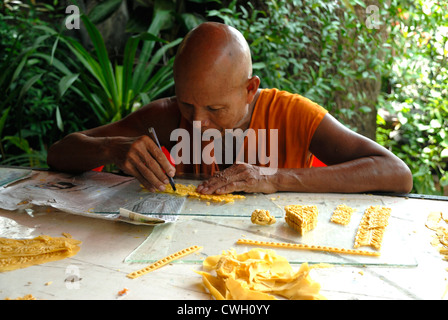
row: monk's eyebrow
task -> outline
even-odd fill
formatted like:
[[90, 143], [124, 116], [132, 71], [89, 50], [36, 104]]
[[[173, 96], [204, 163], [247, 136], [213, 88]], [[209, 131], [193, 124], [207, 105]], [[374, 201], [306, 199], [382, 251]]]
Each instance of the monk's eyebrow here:
[[[204, 107], [207, 108], [213, 108], [220, 109], [225, 107], [225, 105], [221, 104], [211, 104]], [[179, 101], [179, 103], [189, 107], [194, 107], [194, 105], [183, 101]]]
[[190, 107], [194, 107], [194, 105], [186, 102], [180, 101], [178, 101], [182, 104]]

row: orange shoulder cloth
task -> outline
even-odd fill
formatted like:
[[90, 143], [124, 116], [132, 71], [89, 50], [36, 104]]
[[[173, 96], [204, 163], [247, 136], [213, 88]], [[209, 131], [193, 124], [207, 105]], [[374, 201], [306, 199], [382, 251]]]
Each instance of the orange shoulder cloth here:
[[[275, 89], [262, 89], [254, 108], [249, 128], [245, 131], [244, 146], [239, 152], [235, 152], [236, 160], [260, 166], [282, 168], [307, 168], [311, 167], [313, 156], [308, 150], [315, 131], [327, 112], [324, 108], [302, 96]], [[194, 164], [191, 160], [188, 164], [183, 163], [176, 165], [176, 173], [188, 173], [201, 174], [206, 176], [212, 175], [219, 170], [220, 161], [209, 164], [204, 163]], [[179, 128], [187, 130], [190, 134], [191, 153], [193, 153], [193, 145], [192, 124], [182, 117]], [[201, 141], [202, 151], [210, 141]]]

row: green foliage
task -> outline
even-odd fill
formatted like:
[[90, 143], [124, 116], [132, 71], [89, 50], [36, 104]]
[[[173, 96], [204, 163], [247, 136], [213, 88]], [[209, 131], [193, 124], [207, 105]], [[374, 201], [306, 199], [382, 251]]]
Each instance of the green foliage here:
[[108, 19], [122, 4], [123, 0], [108, 0], [101, 2], [97, 5], [88, 13], [88, 17], [91, 22], [91, 23], [96, 24], [100, 23]]
[[[447, 169], [448, 156], [447, 91], [448, 25], [447, 4], [443, 2], [414, 0], [392, 0], [389, 6], [387, 1], [379, 1], [379, 24], [382, 30], [370, 29], [365, 25], [368, 14], [363, 17], [360, 12], [367, 13], [365, 1], [345, 0], [338, 2], [327, 2], [316, 0], [267, 0], [265, 12], [255, 8], [251, 4], [237, 5], [238, 1], [232, 1], [228, 8], [210, 11], [209, 16], [216, 17], [242, 31], [250, 45], [253, 55], [255, 73], [261, 78], [263, 87], [273, 87], [299, 93], [324, 106], [341, 120], [355, 118], [358, 122], [363, 122], [363, 114], [370, 112], [372, 108], [385, 109], [398, 117], [399, 122], [392, 127], [379, 116], [378, 123], [377, 141], [403, 159], [412, 170], [414, 178], [414, 193], [441, 193], [448, 185]], [[377, 101], [371, 101], [363, 93], [349, 90], [356, 83], [364, 80], [373, 83], [383, 80], [382, 91]], [[342, 106], [336, 109], [337, 98]]]
[[[57, 102], [55, 98], [55, 88], [58, 82], [50, 71], [46, 62], [38, 58], [37, 52], [50, 44], [49, 35], [36, 28], [37, 25], [47, 25], [36, 17], [35, 12], [31, 11], [26, 14], [19, 13], [6, 15], [0, 14], [0, 28], [1, 32], [0, 43], [0, 92], [3, 98], [0, 104], [0, 140], [1, 160], [2, 164], [8, 164], [34, 166], [44, 166], [46, 162], [46, 148], [49, 137], [59, 138], [57, 131], [53, 125], [56, 119]], [[82, 123], [78, 116], [83, 117], [82, 113], [73, 114], [68, 104], [65, 114], [70, 115], [66, 124], [67, 130], [75, 130], [80, 128], [74, 123]]]
[[[382, 64], [378, 57], [378, 50], [384, 50], [380, 43], [377, 33], [366, 28], [365, 21], [336, 1], [331, 2], [316, 0], [269, 0], [265, 2], [266, 10], [264, 11], [254, 8], [252, 4], [240, 5], [235, 0], [226, 8], [210, 11], [209, 16], [218, 18], [241, 31], [248, 41], [252, 51], [255, 74], [261, 78], [263, 87], [272, 87], [301, 94], [325, 107], [336, 115], [341, 114], [348, 118], [355, 116], [355, 105], [365, 98], [361, 93], [355, 94], [346, 91], [352, 86], [354, 81], [361, 79], [376, 79], [376, 73], [380, 71]], [[336, 106], [336, 96], [342, 96], [345, 102], [343, 107]], [[371, 112], [370, 108], [361, 105], [360, 112]], [[356, 1], [346, 1], [347, 3], [355, 5]]]
[[392, 21], [391, 44], [395, 50], [394, 62], [390, 66], [389, 80], [390, 92], [384, 95], [384, 106], [391, 114], [396, 115], [398, 121], [390, 128], [385, 125], [384, 119], [379, 118], [378, 139], [406, 162], [413, 172], [414, 180], [414, 191], [418, 193], [441, 194], [447, 189], [448, 183], [448, 67], [448, 4], [444, 2], [412, 0], [413, 1], [394, 1], [393, 6], [395, 13]]
[[[166, 51], [178, 45], [180, 38], [169, 43], [156, 37], [164, 23], [164, 19], [171, 19], [171, 13], [167, 11], [157, 11], [147, 32], [130, 37], [125, 48], [123, 60], [119, 62], [110, 60], [102, 36], [85, 15], [81, 16], [94, 46], [93, 52], [88, 51], [76, 40], [64, 35], [65, 25], [58, 25], [44, 22], [33, 6], [27, 6], [25, 10], [20, 10], [20, 6], [12, 11], [7, 10], [6, 14], [0, 14], [0, 31], [2, 35], [0, 42], [0, 92], [4, 98], [0, 103], [0, 137], [1, 164], [6, 165], [20, 165], [45, 167], [47, 147], [68, 133], [115, 121], [130, 113], [133, 107], [137, 107], [154, 99], [173, 86], [172, 73], [172, 59], [166, 58]], [[55, 19], [60, 20], [65, 13]]]
[[[80, 15], [94, 46], [94, 54], [92, 54], [73, 38], [57, 35], [59, 39], [65, 43], [88, 72], [81, 75], [73, 72], [67, 71], [64, 67], [59, 70], [64, 73], [62, 87], [68, 87], [73, 83], [81, 97], [87, 101], [101, 124], [105, 124], [119, 120], [130, 113], [135, 104], [142, 102], [144, 104], [148, 103], [173, 86], [172, 71], [173, 58], [158, 68], [160, 62], [167, 50], [179, 44], [181, 39], [166, 44], [153, 53], [155, 42], [165, 42], [157, 37], [164, 19], [168, 12], [157, 12], [147, 32], [135, 36], [131, 36], [127, 42], [124, 53], [123, 64], [117, 63], [113, 66], [108, 54], [106, 46], [99, 31], [86, 15]], [[138, 59], [136, 55], [137, 48], [142, 40], [143, 46]], [[134, 60], [139, 60], [135, 65]], [[76, 70], [82, 73], [84, 70]]]
[[[105, 0], [81, 18], [93, 45], [93, 50], [88, 50], [79, 41], [64, 35], [65, 27], [54, 23], [65, 17], [65, 10], [56, 10], [60, 1], [52, 1], [53, 5], [20, 1], [0, 2], [0, 148], [2, 164], [45, 166], [47, 147], [66, 134], [120, 119], [136, 108], [164, 94], [173, 84], [171, 69], [175, 47], [184, 33], [205, 20], [204, 13], [214, 20], [218, 18], [242, 31], [251, 46], [255, 73], [261, 78], [263, 87], [273, 87], [299, 93], [323, 105], [340, 119], [353, 119], [361, 123], [372, 108], [385, 109], [396, 119], [392, 122], [378, 115], [377, 141], [403, 159], [413, 171], [415, 193], [440, 194], [448, 189], [448, 67], [448, 6], [445, 1], [402, 0], [378, 1], [381, 32], [366, 26], [366, 1], [354, 0], [327, 1], [315, 0], [267, 0], [260, 6], [233, 0], [227, 8], [215, 4], [213, 0], [134, 0], [126, 30], [130, 35], [120, 59], [115, 61], [108, 55], [106, 46], [95, 24], [108, 19], [123, 2], [119, 0]], [[377, 101], [353, 89], [356, 83], [377, 83], [382, 78], [382, 92]], [[192, 6], [202, 6], [201, 13], [190, 10]]]

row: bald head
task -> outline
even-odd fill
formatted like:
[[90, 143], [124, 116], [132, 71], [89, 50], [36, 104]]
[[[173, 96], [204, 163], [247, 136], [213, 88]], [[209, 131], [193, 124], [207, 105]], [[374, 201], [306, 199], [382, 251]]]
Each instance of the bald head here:
[[200, 121], [202, 130], [210, 128], [217, 129], [223, 135], [226, 129], [241, 128], [245, 130], [249, 124], [254, 103], [260, 81], [258, 77], [252, 75], [252, 66], [250, 50], [248, 45], [242, 34], [234, 28], [220, 23], [207, 22], [200, 25], [187, 34], [179, 48], [174, 62], [174, 76], [177, 101], [180, 111], [185, 119], [190, 122]]
[[202, 79], [213, 77], [216, 82], [218, 76], [228, 82], [231, 79], [238, 82], [248, 80], [252, 74], [252, 64], [250, 50], [246, 40], [240, 32], [234, 28], [224, 24], [212, 22], [207, 22], [200, 25], [188, 33], [179, 48], [176, 57], [174, 65], [174, 75], [176, 83], [180, 81], [185, 77], [189, 77], [188, 81]]

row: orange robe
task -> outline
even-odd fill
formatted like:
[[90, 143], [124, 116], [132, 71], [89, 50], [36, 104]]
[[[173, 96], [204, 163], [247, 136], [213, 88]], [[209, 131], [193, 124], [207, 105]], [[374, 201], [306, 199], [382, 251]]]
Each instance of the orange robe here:
[[[262, 89], [254, 108], [249, 128], [255, 132], [257, 150], [248, 147], [248, 136], [244, 141], [244, 149], [235, 154], [242, 156], [241, 152], [244, 152], [244, 161], [256, 165], [269, 167], [271, 163], [263, 164], [267, 159], [262, 157], [276, 156], [277, 168], [307, 168], [311, 167], [314, 156], [310, 153], [309, 148], [314, 133], [327, 112], [324, 108], [302, 96], [275, 89]], [[176, 164], [176, 172], [180, 174], [185, 173], [201, 174], [206, 176], [211, 175], [220, 170], [218, 163], [207, 164], [203, 163], [195, 164], [191, 160], [189, 164]], [[192, 126], [183, 116], [179, 127], [188, 131], [191, 138], [190, 154], [193, 155]], [[270, 134], [270, 129], [277, 129], [278, 137], [272, 141]], [[273, 142], [277, 147], [277, 155], [268, 154]], [[211, 141], [203, 141], [201, 147], [202, 151]], [[266, 134], [260, 134], [262, 129], [266, 129]], [[248, 161], [255, 158], [256, 163]], [[260, 151], [259, 146], [266, 149]], [[255, 157], [253, 152], [258, 153]]]

